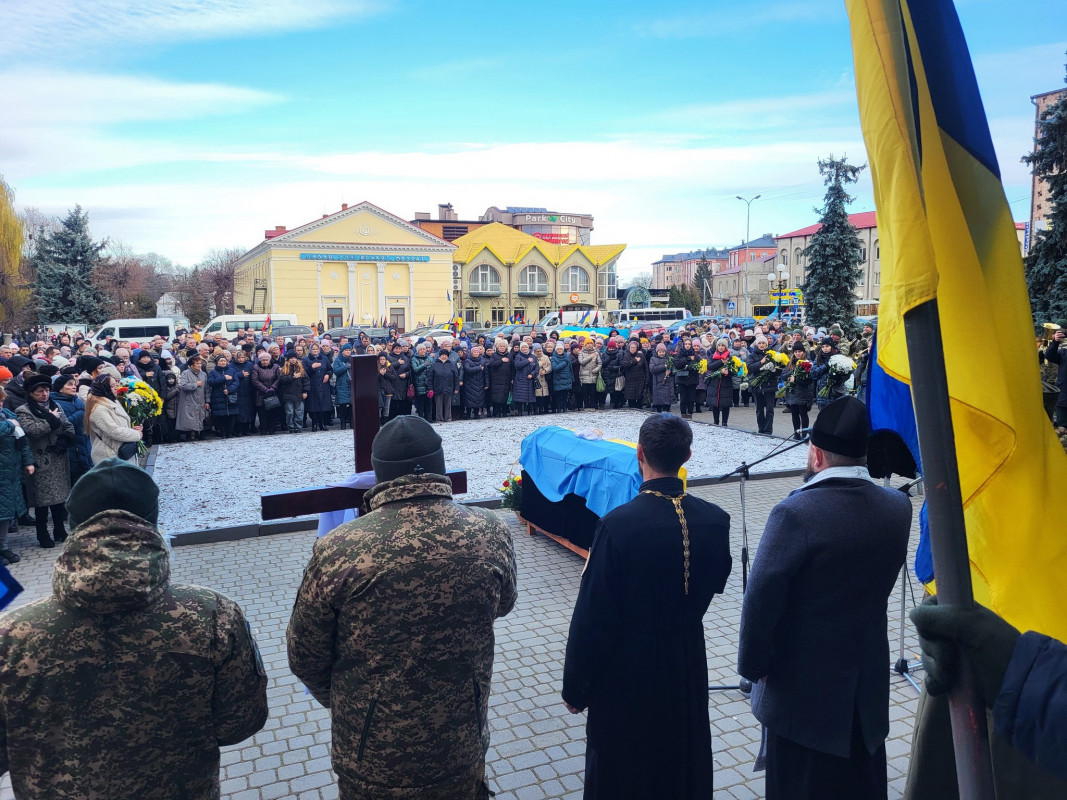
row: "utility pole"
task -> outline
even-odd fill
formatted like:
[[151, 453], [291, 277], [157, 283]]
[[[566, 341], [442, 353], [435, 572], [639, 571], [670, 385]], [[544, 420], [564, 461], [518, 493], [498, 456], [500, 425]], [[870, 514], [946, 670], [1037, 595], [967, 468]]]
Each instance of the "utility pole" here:
[[746, 203], [746, 226], [745, 249], [745, 263], [742, 264], [744, 295], [745, 295], [745, 316], [751, 316], [750, 300], [748, 291], [747, 280], [748, 274], [747, 267], [747, 263], [750, 257], [749, 247], [750, 235], [750, 219], [751, 203], [760, 198], [762, 196], [758, 194], [747, 200], [739, 195], [735, 198]]

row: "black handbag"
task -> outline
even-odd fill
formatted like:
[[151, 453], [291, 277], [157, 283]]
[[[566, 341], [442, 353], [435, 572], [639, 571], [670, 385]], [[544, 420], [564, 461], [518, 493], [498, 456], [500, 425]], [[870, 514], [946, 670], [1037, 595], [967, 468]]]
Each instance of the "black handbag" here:
[[264, 397], [263, 406], [266, 411], [272, 411], [281, 408], [281, 401], [276, 395], [268, 395]]
[[138, 452], [138, 442], [124, 442], [119, 448], [117, 452], [117, 457], [122, 460], [128, 460], [134, 457]]

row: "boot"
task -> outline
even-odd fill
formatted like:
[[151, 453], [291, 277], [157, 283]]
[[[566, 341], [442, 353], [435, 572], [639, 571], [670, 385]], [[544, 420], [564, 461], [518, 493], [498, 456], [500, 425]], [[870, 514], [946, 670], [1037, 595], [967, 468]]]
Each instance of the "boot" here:
[[27, 513], [19, 517], [18, 521], [19, 525], [26, 526], [36, 526], [36, 519], [27, 512]]
[[0, 550], [0, 558], [4, 563], [5, 565], [17, 563], [21, 561], [21, 557], [9, 549], [4, 549]]
[[55, 547], [55, 544], [46, 532], [44, 535], [38, 533], [37, 536], [38, 541], [41, 548], [50, 549]]

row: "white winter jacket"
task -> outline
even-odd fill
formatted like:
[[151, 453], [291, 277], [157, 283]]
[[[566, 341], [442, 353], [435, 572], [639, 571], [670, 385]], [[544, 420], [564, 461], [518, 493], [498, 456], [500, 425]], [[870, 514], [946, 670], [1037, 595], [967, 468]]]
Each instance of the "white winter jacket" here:
[[[132, 428], [130, 417], [117, 401], [107, 401], [95, 405], [89, 417], [89, 433], [91, 445], [91, 456], [94, 464], [98, 464], [106, 458], [117, 456], [119, 447], [125, 442], [138, 442], [141, 438], [141, 432]], [[130, 460], [135, 462], [136, 456]]]

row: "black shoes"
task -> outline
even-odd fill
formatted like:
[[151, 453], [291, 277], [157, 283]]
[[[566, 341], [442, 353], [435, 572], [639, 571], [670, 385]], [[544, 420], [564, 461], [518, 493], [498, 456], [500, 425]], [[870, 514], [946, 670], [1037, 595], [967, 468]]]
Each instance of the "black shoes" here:
[[21, 516], [18, 521], [20, 526], [32, 526], [36, 525], [36, 521], [34, 517], [30, 516], [28, 513]]
[[17, 563], [21, 561], [21, 557], [9, 549], [0, 550], [0, 562], [6, 565]]
[[47, 534], [44, 536], [38, 535], [38, 541], [40, 547], [46, 549], [50, 549], [55, 547], [55, 543]]

